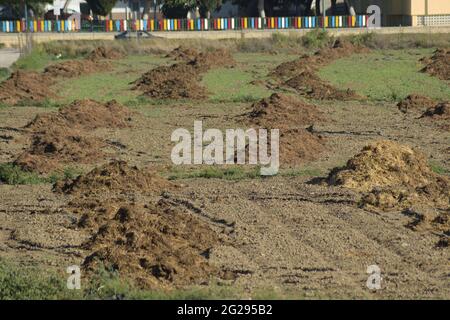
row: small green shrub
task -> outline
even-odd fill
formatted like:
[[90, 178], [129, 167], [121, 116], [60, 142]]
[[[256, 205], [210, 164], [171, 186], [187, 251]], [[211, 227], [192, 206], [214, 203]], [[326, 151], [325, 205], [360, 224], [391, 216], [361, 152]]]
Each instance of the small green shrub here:
[[320, 29], [315, 29], [305, 34], [301, 39], [302, 44], [307, 48], [321, 48], [326, 46], [330, 44], [333, 39], [333, 37], [331, 37], [327, 31]]
[[373, 47], [375, 46], [375, 41], [374, 43], [375, 36], [374, 38], [374, 33], [368, 32], [364, 33], [363, 33], [351, 36], [350, 41], [353, 44], [358, 46]]
[[21, 168], [10, 163], [4, 163], [0, 165], [0, 182], [7, 184], [14, 185], [38, 184], [47, 182], [44, 178], [39, 177], [36, 173], [23, 171]]
[[0, 81], [2, 81], [7, 78], [8, 78], [10, 74], [10, 70], [7, 68], [2, 67], [1, 69], [0, 67]]
[[66, 167], [61, 175], [61, 173], [53, 173], [46, 179], [47, 181], [48, 182], [53, 184], [61, 180], [73, 180], [79, 176], [82, 172], [82, 171], [76, 168], [70, 167]]

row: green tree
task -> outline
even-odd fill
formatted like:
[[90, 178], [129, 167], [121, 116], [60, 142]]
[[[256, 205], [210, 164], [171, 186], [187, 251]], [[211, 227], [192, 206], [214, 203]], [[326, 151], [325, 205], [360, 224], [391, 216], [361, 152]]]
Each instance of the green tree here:
[[[254, 16], [256, 15], [261, 17], [270, 16], [274, 16], [274, 6], [280, 6], [280, 2], [276, 0], [232, 0], [234, 4], [238, 5], [245, 10], [245, 15], [250, 16]], [[283, 10], [285, 15], [292, 5], [294, 5], [297, 7], [297, 14], [302, 15], [308, 15], [312, 14], [311, 10], [312, 0], [283, 0]], [[318, 3], [322, 0], [317, 0]]]
[[197, 2], [200, 4], [200, 9], [203, 14], [206, 18], [210, 18], [211, 14], [211, 12], [215, 10], [221, 6], [222, 2], [222, 0], [202, 0]]
[[90, 8], [95, 15], [99, 15], [104, 16], [108, 15], [116, 4], [117, 0], [86, 0]]
[[166, 17], [175, 18], [186, 18], [188, 11], [193, 10], [198, 7], [202, 16], [210, 19], [211, 12], [218, 8], [222, 4], [222, 0], [167, 0], [163, 2], [162, 11]]
[[185, 0], [166, 0], [165, 2], [164, 0], [162, 7], [162, 11], [164, 15], [165, 16], [169, 18], [186, 18], [187, 13], [194, 8], [196, 7], [197, 1], [193, 0], [183, 1]]
[[25, 15], [25, 2], [27, 6], [27, 9], [33, 13], [34, 15], [39, 16], [44, 13], [44, 5], [47, 4], [53, 3], [53, 0], [0, 0], [0, 5], [8, 7], [11, 11], [14, 17], [19, 18], [23, 18]]

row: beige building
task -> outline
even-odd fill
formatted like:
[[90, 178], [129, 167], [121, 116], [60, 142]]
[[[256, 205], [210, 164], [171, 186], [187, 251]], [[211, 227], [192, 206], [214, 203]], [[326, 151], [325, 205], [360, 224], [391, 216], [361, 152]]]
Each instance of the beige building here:
[[350, 2], [354, 5], [357, 12], [363, 14], [369, 5], [376, 5], [380, 6], [382, 13], [384, 25], [392, 25], [419, 26], [428, 25], [432, 26], [445, 25], [450, 25], [450, 0], [354, 0]]

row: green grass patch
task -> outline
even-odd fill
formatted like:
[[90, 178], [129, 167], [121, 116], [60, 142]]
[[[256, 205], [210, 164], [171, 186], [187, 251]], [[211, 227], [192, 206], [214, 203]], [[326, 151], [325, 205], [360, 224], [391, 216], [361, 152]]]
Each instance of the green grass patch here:
[[94, 273], [88, 275], [81, 271], [81, 290], [71, 290], [67, 288], [68, 274], [65, 273], [65, 269], [58, 272], [54, 269], [44, 269], [40, 267], [20, 265], [0, 258], [0, 300], [109, 300], [114, 299], [135, 300], [227, 300], [250, 299], [254, 300], [305, 299], [311, 298], [328, 299], [336, 296], [331, 293], [323, 293], [313, 292], [309, 295], [295, 290], [287, 290], [270, 287], [256, 287], [250, 294], [240, 286], [226, 282], [212, 279], [207, 286], [193, 286], [181, 289], [163, 289], [155, 290], [143, 289], [133, 282], [122, 277], [117, 272], [101, 268]]
[[0, 67], [0, 82], [1, 82], [7, 79], [10, 75], [10, 70], [7, 68], [2, 67], [1, 69]]
[[322, 69], [319, 73], [322, 78], [331, 82], [335, 85], [342, 88], [350, 88], [359, 93], [366, 95], [369, 99], [377, 101], [388, 101], [392, 102], [400, 100], [412, 93], [417, 93], [437, 99], [447, 99], [450, 95], [450, 87], [447, 83], [436, 78], [420, 72], [422, 65], [418, 60], [422, 57], [431, 54], [433, 50], [423, 49], [408, 50], [395, 50], [375, 51], [369, 54], [361, 54], [338, 60]]
[[252, 75], [244, 71], [237, 68], [222, 68], [209, 71], [203, 78], [202, 83], [207, 87], [208, 91], [212, 93], [209, 99], [213, 102], [244, 102], [255, 101], [267, 97], [270, 93], [265, 89], [259, 86], [254, 85], [250, 83], [254, 79]]
[[203, 287], [193, 287], [185, 289], [161, 290], [145, 290], [140, 288], [131, 282], [120, 277], [118, 273], [104, 270], [106, 269], [99, 270], [88, 278], [82, 272], [81, 277], [81, 290], [69, 290], [67, 287], [67, 279], [68, 275], [64, 273], [57, 273], [52, 270], [45, 270], [41, 268], [24, 266], [1, 259], [0, 260], [0, 300], [61, 300], [86, 299], [90, 300], [97, 299], [160, 300], [233, 299], [237, 299], [242, 295], [241, 291], [230, 285], [220, 284], [213, 284]]
[[54, 56], [49, 54], [39, 46], [31, 50], [31, 53], [22, 56], [13, 64], [13, 68], [17, 69], [37, 71], [41, 71], [49, 64], [55, 60]]
[[[248, 168], [250, 167], [235, 166], [227, 168], [216, 166], [208, 166], [200, 169], [186, 170], [171, 169], [173, 170], [168, 174], [168, 180], [196, 179], [194, 178], [219, 179], [230, 180], [237, 181], [239, 180], [265, 178], [260, 173], [260, 167]], [[277, 176], [288, 177], [302, 177], [319, 176], [323, 175], [326, 171], [313, 168], [303, 168], [301, 169], [284, 169], [280, 170]]]
[[252, 169], [248, 169], [236, 166], [227, 168], [220, 167], [214, 166], [210, 166], [200, 169], [196, 169], [189, 171], [185, 170], [183, 171], [175, 170], [170, 173], [168, 177], [169, 180], [189, 179], [198, 178], [215, 179], [236, 180], [253, 179], [261, 177], [260, 172], [260, 168], [258, 167]]
[[445, 168], [439, 164], [435, 163], [430, 163], [430, 166], [433, 172], [434, 172], [441, 175], [450, 175], [450, 170]]
[[84, 172], [76, 168], [72, 167], [68, 167], [64, 168], [62, 172], [54, 172], [46, 176], [42, 176], [34, 172], [23, 171], [20, 167], [15, 165], [11, 163], [4, 163], [0, 165], [0, 182], [5, 184], [12, 185], [32, 185], [48, 183], [54, 183], [61, 180], [72, 180]]
[[77, 99], [94, 99], [98, 101], [105, 102], [114, 99], [121, 103], [124, 103], [133, 99], [134, 99], [138, 92], [130, 90], [129, 83], [136, 78], [132, 75], [122, 74], [108, 72], [106, 73], [97, 73], [59, 82], [56, 91], [61, 98], [62, 102], [69, 103]]
[[139, 78], [141, 74], [150, 70], [156, 66], [165, 62], [167, 60], [157, 57], [148, 55], [146, 56], [130, 56], [118, 61], [114, 61], [114, 70], [112, 71], [91, 74], [71, 79], [67, 79], [58, 83], [55, 90], [61, 98], [62, 102], [69, 103], [76, 99], [80, 99], [89, 98], [104, 102], [114, 99], [129, 106], [138, 106], [154, 104], [151, 100], [144, 97], [139, 97], [142, 93], [131, 89], [131, 82]]
[[77, 299], [81, 297], [81, 292], [77, 290], [68, 290], [66, 286], [66, 281], [63, 276], [50, 271], [46, 271], [33, 267], [20, 266], [0, 259], [0, 300], [49, 300], [72, 299]]
[[83, 173], [84, 172], [78, 169], [79, 168], [69, 167], [64, 168], [64, 169], [62, 173], [53, 173], [48, 176], [49, 177], [45, 179], [46, 182], [55, 183], [62, 180], [73, 180]]
[[26, 100], [22, 100], [18, 102], [15, 106], [20, 107], [30, 107], [49, 108], [59, 108], [64, 105], [59, 102], [49, 99], [46, 99], [42, 101]]
[[319, 176], [323, 175], [325, 171], [323, 170], [312, 168], [305, 168], [301, 169], [290, 169], [280, 170], [279, 176], [293, 177], [304, 177], [315, 176]]
[[0, 182], [11, 185], [29, 185], [45, 183], [47, 179], [40, 177], [37, 173], [24, 171], [21, 168], [10, 163], [4, 163], [0, 165]]

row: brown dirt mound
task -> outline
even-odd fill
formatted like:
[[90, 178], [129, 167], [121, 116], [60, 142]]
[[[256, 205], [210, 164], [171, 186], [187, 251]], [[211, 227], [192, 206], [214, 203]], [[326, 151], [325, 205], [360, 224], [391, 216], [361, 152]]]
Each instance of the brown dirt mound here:
[[36, 101], [41, 102], [50, 97], [55, 96], [49, 88], [53, 83], [50, 77], [34, 72], [17, 70], [6, 80], [0, 84], [0, 103], [4, 103], [10, 105], [14, 105], [21, 102]]
[[428, 118], [433, 120], [434, 121], [438, 121], [441, 127], [445, 130], [450, 130], [450, 103], [446, 102], [445, 102], [435, 105], [437, 106], [431, 107], [425, 111], [421, 118]]
[[335, 60], [349, 56], [353, 54], [370, 52], [368, 49], [363, 47], [354, 45], [346, 41], [338, 40], [332, 45], [333, 46], [318, 50], [314, 55], [302, 55], [299, 59], [283, 63], [277, 66], [270, 74], [271, 76], [279, 78], [290, 78], [304, 71], [317, 71], [317, 69], [326, 65], [334, 61]]
[[397, 104], [398, 109], [402, 112], [405, 113], [417, 111], [422, 112], [427, 109], [436, 105], [436, 101], [430, 98], [416, 94], [411, 94]]
[[443, 119], [450, 119], [450, 103], [446, 102], [445, 102], [437, 104], [433, 107], [431, 107], [424, 113], [422, 117], [429, 117]]
[[55, 64], [49, 66], [44, 69], [44, 74], [53, 77], [64, 77], [69, 78], [107, 70], [111, 69], [111, 65], [106, 61], [96, 61], [88, 59], [81, 60], [70, 60], [63, 62]]
[[308, 126], [320, 121], [324, 121], [323, 113], [315, 106], [283, 94], [274, 93], [271, 96], [253, 104], [251, 112], [247, 114], [248, 120], [250, 123], [262, 128], [285, 128], [302, 126], [303, 125]]
[[301, 94], [310, 98], [322, 100], [340, 100], [357, 99], [362, 98], [350, 89], [344, 90], [337, 89], [327, 82], [323, 81], [317, 74], [317, 70], [335, 60], [349, 56], [353, 54], [368, 52], [367, 48], [356, 46], [346, 41], [337, 40], [331, 47], [322, 49], [318, 51], [313, 55], [304, 55], [296, 60], [283, 63], [276, 67], [269, 75], [284, 81], [284, 85], [296, 89]]
[[166, 55], [167, 58], [171, 58], [175, 60], [184, 61], [188, 62], [189, 61], [194, 60], [199, 54], [199, 52], [195, 49], [187, 47], [181, 46], [179, 46]]
[[280, 166], [292, 165], [296, 165], [319, 158], [322, 153], [326, 150], [325, 143], [325, 139], [319, 136], [313, 134], [304, 129], [289, 129], [287, 130], [280, 130]]
[[138, 192], [144, 194], [159, 194], [166, 190], [172, 189], [176, 186], [155, 173], [148, 170], [141, 170], [134, 166], [129, 166], [125, 161], [114, 161], [93, 170], [86, 174], [80, 176], [73, 181], [67, 182], [60, 186], [55, 186], [55, 190], [69, 194], [80, 194], [89, 195], [110, 193], [123, 192]]
[[349, 89], [345, 90], [338, 89], [333, 86], [327, 82], [321, 79], [316, 73], [306, 70], [304, 71], [285, 82], [285, 86], [286, 85], [294, 89], [302, 95], [311, 98], [319, 100], [340, 100], [359, 99], [362, 97], [358, 95], [353, 91]]
[[[184, 48], [174, 50], [173, 55], [180, 55], [184, 58], [189, 58], [188, 62], [182, 62], [168, 66], [160, 66], [144, 74], [137, 80], [133, 84], [132, 90], [141, 90], [146, 95], [152, 98], [165, 99], [202, 99], [207, 97], [207, 90], [198, 83], [201, 79], [201, 74], [207, 72], [210, 68], [217, 67], [221, 67], [234, 65], [234, 60], [231, 54], [223, 48], [208, 52], [197, 53], [190, 51], [184, 55]], [[192, 54], [196, 56], [193, 57], [187, 57]]]
[[[219, 242], [215, 232], [197, 218], [187, 213], [180, 212], [164, 202], [161, 201], [154, 205], [138, 205], [134, 204], [120, 205], [119, 207], [109, 206], [100, 211], [103, 218], [93, 223], [105, 220], [89, 242], [84, 245], [86, 249], [93, 252], [85, 258], [83, 266], [88, 272], [95, 270], [101, 265], [113, 268], [123, 276], [133, 280], [142, 287], [151, 288], [162, 288], [171, 286], [201, 284], [207, 283], [210, 277], [218, 272], [210, 265], [205, 257], [210, 249]], [[89, 221], [93, 217], [92, 214], [81, 219], [81, 226], [94, 224]]]
[[202, 99], [206, 97], [206, 89], [198, 84], [200, 77], [197, 69], [190, 65], [182, 63], [166, 66], [160, 66], [142, 75], [139, 79], [135, 81], [132, 89], [143, 91], [145, 95], [153, 98], [164, 99], [178, 99], [182, 98], [197, 99]]
[[222, 49], [217, 49], [211, 51], [203, 52], [199, 53], [190, 63], [202, 72], [205, 72], [210, 69], [214, 68], [227, 67], [233, 67], [236, 63], [232, 55], [228, 50]]
[[88, 99], [76, 101], [54, 113], [50, 113], [39, 115], [25, 127], [31, 134], [31, 144], [24, 153], [17, 158], [15, 163], [26, 170], [33, 171], [43, 174], [59, 170], [61, 164], [78, 163], [91, 163], [103, 159], [105, 155], [99, 149], [105, 145], [101, 139], [87, 136], [85, 131], [100, 128], [120, 128], [129, 126], [131, 113], [128, 109], [114, 101], [103, 103]]
[[450, 232], [450, 209], [441, 212], [424, 207], [418, 207], [416, 208], [409, 208], [404, 210], [403, 213], [407, 215], [412, 216], [414, 219], [408, 226], [415, 230], [423, 230], [430, 229], [440, 231], [446, 233]]
[[339, 185], [367, 193], [362, 200], [362, 204], [387, 209], [397, 207], [406, 207], [419, 203], [446, 208], [450, 207], [450, 182], [447, 177], [436, 174], [429, 168], [426, 157], [421, 153], [407, 146], [390, 141], [378, 141], [367, 146], [358, 154], [349, 160], [345, 167], [332, 169], [328, 177], [328, 183], [332, 185]]
[[64, 126], [70, 128], [94, 129], [99, 128], [121, 128], [130, 126], [132, 112], [128, 109], [114, 100], [104, 103], [89, 99], [77, 100], [59, 110], [58, 113], [47, 113], [36, 116], [26, 127], [35, 132], [45, 129], [56, 124], [59, 126]]
[[443, 80], [450, 80], [450, 49], [449, 48], [445, 49], [437, 49], [434, 53], [432, 57], [427, 57], [420, 60], [425, 66], [421, 71], [437, 77]]
[[117, 49], [111, 48], [107, 48], [103, 46], [100, 46], [93, 50], [87, 57], [87, 59], [92, 60], [110, 59], [112, 60], [117, 59], [121, 59], [125, 57], [125, 54]]
[[25, 170], [37, 172], [42, 174], [60, 170], [61, 163], [88, 163], [103, 157], [103, 153], [99, 149], [104, 145], [100, 140], [83, 135], [81, 131], [71, 128], [54, 125], [40, 131], [40, 132], [33, 135], [31, 144], [26, 151], [15, 160], [15, 164], [19, 166]]

